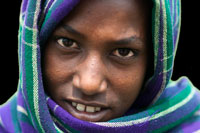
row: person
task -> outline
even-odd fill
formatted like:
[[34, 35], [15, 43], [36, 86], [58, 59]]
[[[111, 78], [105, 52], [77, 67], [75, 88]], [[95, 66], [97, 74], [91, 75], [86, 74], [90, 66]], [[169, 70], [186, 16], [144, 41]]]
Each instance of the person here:
[[19, 62], [20, 76], [17, 92], [4, 104], [0, 106], [0, 132], [183, 132], [192, 132], [199, 131], [200, 115], [200, 93], [198, 89], [194, 87], [187, 77], [182, 77], [176, 81], [171, 80], [175, 55], [177, 47], [180, 30], [181, 16], [181, 4], [179, 0], [155, 0], [151, 1], [141, 0], [86, 0], [82, 1], [74, 0], [23, 0], [21, 5], [19, 36]]

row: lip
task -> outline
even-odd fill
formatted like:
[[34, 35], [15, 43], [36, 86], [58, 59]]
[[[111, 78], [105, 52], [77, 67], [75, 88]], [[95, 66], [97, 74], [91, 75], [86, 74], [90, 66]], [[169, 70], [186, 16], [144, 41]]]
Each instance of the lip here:
[[[68, 112], [73, 116], [79, 119], [92, 122], [96, 122], [103, 121], [109, 113], [110, 110], [107, 105], [102, 104], [95, 102], [88, 102], [80, 100], [70, 99], [64, 100], [65, 103], [65, 107]], [[72, 106], [72, 102], [74, 102], [86, 105], [86, 106], [90, 106], [101, 107], [101, 111], [96, 112], [92, 113], [90, 113], [83, 111], [84, 112], [79, 111], [74, 107]]]

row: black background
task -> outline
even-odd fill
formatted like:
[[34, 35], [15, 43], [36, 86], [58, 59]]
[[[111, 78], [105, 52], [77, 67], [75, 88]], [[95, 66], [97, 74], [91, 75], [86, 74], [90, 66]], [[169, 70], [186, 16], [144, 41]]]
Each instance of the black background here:
[[[4, 103], [17, 89], [18, 79], [18, 60], [17, 47], [18, 39], [19, 15], [20, 5], [21, 1], [17, 0], [18, 2], [5, 1], [1, 1], [0, 16], [1, 29], [0, 42], [1, 46], [0, 49], [1, 75], [0, 86], [1, 84], [0, 91], [0, 104]], [[175, 61], [173, 77], [171, 78], [174, 80], [178, 79], [181, 76], [188, 76], [196, 87], [200, 89], [200, 78], [199, 76], [200, 72], [199, 67], [200, 69], [200, 53], [199, 46], [200, 44], [198, 39], [200, 39], [199, 29], [200, 25], [199, 14], [199, 9], [198, 4], [194, 4], [193, 2], [189, 2], [186, 0], [182, 0], [182, 21], [181, 28], [180, 39]]]

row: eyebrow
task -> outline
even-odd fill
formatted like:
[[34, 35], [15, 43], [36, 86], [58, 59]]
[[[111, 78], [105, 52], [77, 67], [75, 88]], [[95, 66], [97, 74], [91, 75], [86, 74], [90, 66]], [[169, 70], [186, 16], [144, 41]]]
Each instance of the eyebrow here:
[[71, 27], [72, 26], [66, 25], [65, 25], [60, 26], [68, 32], [77, 36], [79, 36], [83, 37], [84, 36], [83, 33], [80, 32]]
[[[126, 45], [126, 44], [130, 44], [135, 42], [139, 42], [139, 44], [144, 44], [142, 43], [143, 41], [138, 37], [137, 36], [130, 36], [131, 37], [123, 38], [124, 39], [116, 40], [116, 41], [112, 41], [110, 42], [111, 44], [116, 44], [116, 45]], [[138, 44], [138, 43], [137, 43]]]
[[[144, 44], [141, 42], [143, 42], [141, 38], [138, 37], [133, 35], [134, 36], [132, 36], [125, 38], [117, 40], [110, 41], [108, 42], [109, 44], [120, 45], [125, 45], [130, 44], [134, 42], [139, 42], [139, 44]], [[68, 25], [62, 25], [61, 27], [68, 32], [75, 35], [76, 36], [84, 37], [84, 34], [76, 30], [70, 26]]]

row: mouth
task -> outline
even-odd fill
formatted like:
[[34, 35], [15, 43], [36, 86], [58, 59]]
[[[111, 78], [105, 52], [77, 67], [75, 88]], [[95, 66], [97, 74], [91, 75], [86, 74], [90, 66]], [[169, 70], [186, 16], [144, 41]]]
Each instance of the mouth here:
[[85, 105], [80, 103], [72, 102], [72, 106], [76, 108], [76, 110], [82, 112], [93, 113], [101, 111], [101, 107], [97, 107]]
[[65, 107], [68, 112], [73, 116], [79, 119], [87, 121], [94, 122], [105, 121], [106, 118], [109, 113], [110, 109], [106, 106], [102, 104], [94, 103], [95, 102], [91, 103], [87, 103], [82, 101], [76, 100], [65, 100], [65, 105], [66, 105]]

